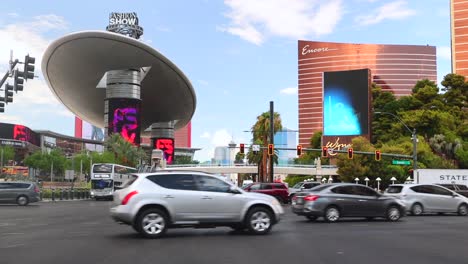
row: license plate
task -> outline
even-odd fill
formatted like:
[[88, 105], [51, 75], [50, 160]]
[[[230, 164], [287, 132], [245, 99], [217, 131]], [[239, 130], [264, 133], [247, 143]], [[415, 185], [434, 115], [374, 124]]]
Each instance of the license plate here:
[[304, 200], [303, 202], [303, 198], [297, 198], [297, 202], [296, 200], [297, 204], [303, 204]]

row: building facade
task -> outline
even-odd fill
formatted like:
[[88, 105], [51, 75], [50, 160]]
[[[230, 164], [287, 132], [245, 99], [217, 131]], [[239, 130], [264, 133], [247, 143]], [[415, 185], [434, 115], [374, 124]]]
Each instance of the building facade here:
[[323, 131], [323, 76], [324, 72], [344, 71], [362, 69], [369, 69], [371, 73], [371, 80], [384, 90], [394, 93], [397, 97], [411, 94], [412, 88], [418, 80], [427, 79], [437, 82], [436, 51], [435, 46], [402, 45], [356, 44], [306, 41], [298, 41], [298, 66], [299, 144], [309, 146], [310, 139], [314, 132]]
[[451, 39], [452, 61], [452, 72], [465, 76], [468, 76], [468, 1], [464, 0], [451, 0]]
[[296, 152], [297, 142], [297, 131], [291, 130], [284, 127], [282, 130], [275, 133], [274, 138], [274, 144], [276, 148], [284, 148], [295, 149], [293, 150], [278, 150], [278, 164], [281, 165], [294, 164], [294, 158], [297, 158]]

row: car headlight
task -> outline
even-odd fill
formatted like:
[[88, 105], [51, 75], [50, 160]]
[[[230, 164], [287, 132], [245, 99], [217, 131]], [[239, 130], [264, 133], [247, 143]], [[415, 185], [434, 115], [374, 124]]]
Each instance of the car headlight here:
[[280, 206], [280, 203], [279, 202], [276, 198], [272, 200], [272, 204], [276, 206]]

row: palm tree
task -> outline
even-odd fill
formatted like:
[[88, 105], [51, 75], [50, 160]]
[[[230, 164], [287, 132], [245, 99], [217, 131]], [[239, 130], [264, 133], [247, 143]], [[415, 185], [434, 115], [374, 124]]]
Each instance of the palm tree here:
[[133, 145], [129, 142], [124, 139], [120, 134], [116, 133], [111, 135], [106, 139], [105, 144], [106, 148], [110, 151], [113, 152], [117, 160], [123, 165], [132, 166], [136, 166], [139, 161], [146, 158], [146, 154], [142, 148], [137, 147]]
[[[269, 142], [271, 142], [270, 135], [270, 113], [271, 112], [267, 111], [258, 116], [256, 122], [251, 129], [253, 137], [253, 142], [257, 142], [264, 147], [265, 147], [260, 153], [262, 159], [261, 162], [261, 166], [259, 170], [260, 181], [263, 181], [268, 178], [267, 169], [268, 162], [267, 161], [267, 150], [266, 148]], [[282, 124], [280, 114], [274, 111], [273, 120], [274, 123], [273, 126], [274, 133], [282, 129]], [[268, 181], [272, 182], [274, 180], [270, 178]]]

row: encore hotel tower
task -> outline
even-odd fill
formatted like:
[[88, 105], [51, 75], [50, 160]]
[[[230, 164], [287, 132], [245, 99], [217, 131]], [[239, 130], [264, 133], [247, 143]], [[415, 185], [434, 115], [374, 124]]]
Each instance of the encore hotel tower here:
[[451, 0], [451, 22], [452, 54], [452, 72], [462, 75], [466, 77], [468, 76], [468, 0]]
[[[370, 68], [373, 82], [380, 86], [385, 91], [390, 91], [398, 97], [411, 94], [412, 89], [417, 81], [423, 79], [428, 79], [436, 82], [437, 77], [436, 58], [436, 50], [435, 46], [405, 45], [352, 44], [346, 43], [317, 42], [309, 41], [298, 41], [298, 89], [299, 111], [299, 144], [309, 146], [311, 136], [318, 131], [323, 131], [323, 72], [342, 71]], [[366, 93], [358, 96], [368, 96]]]

